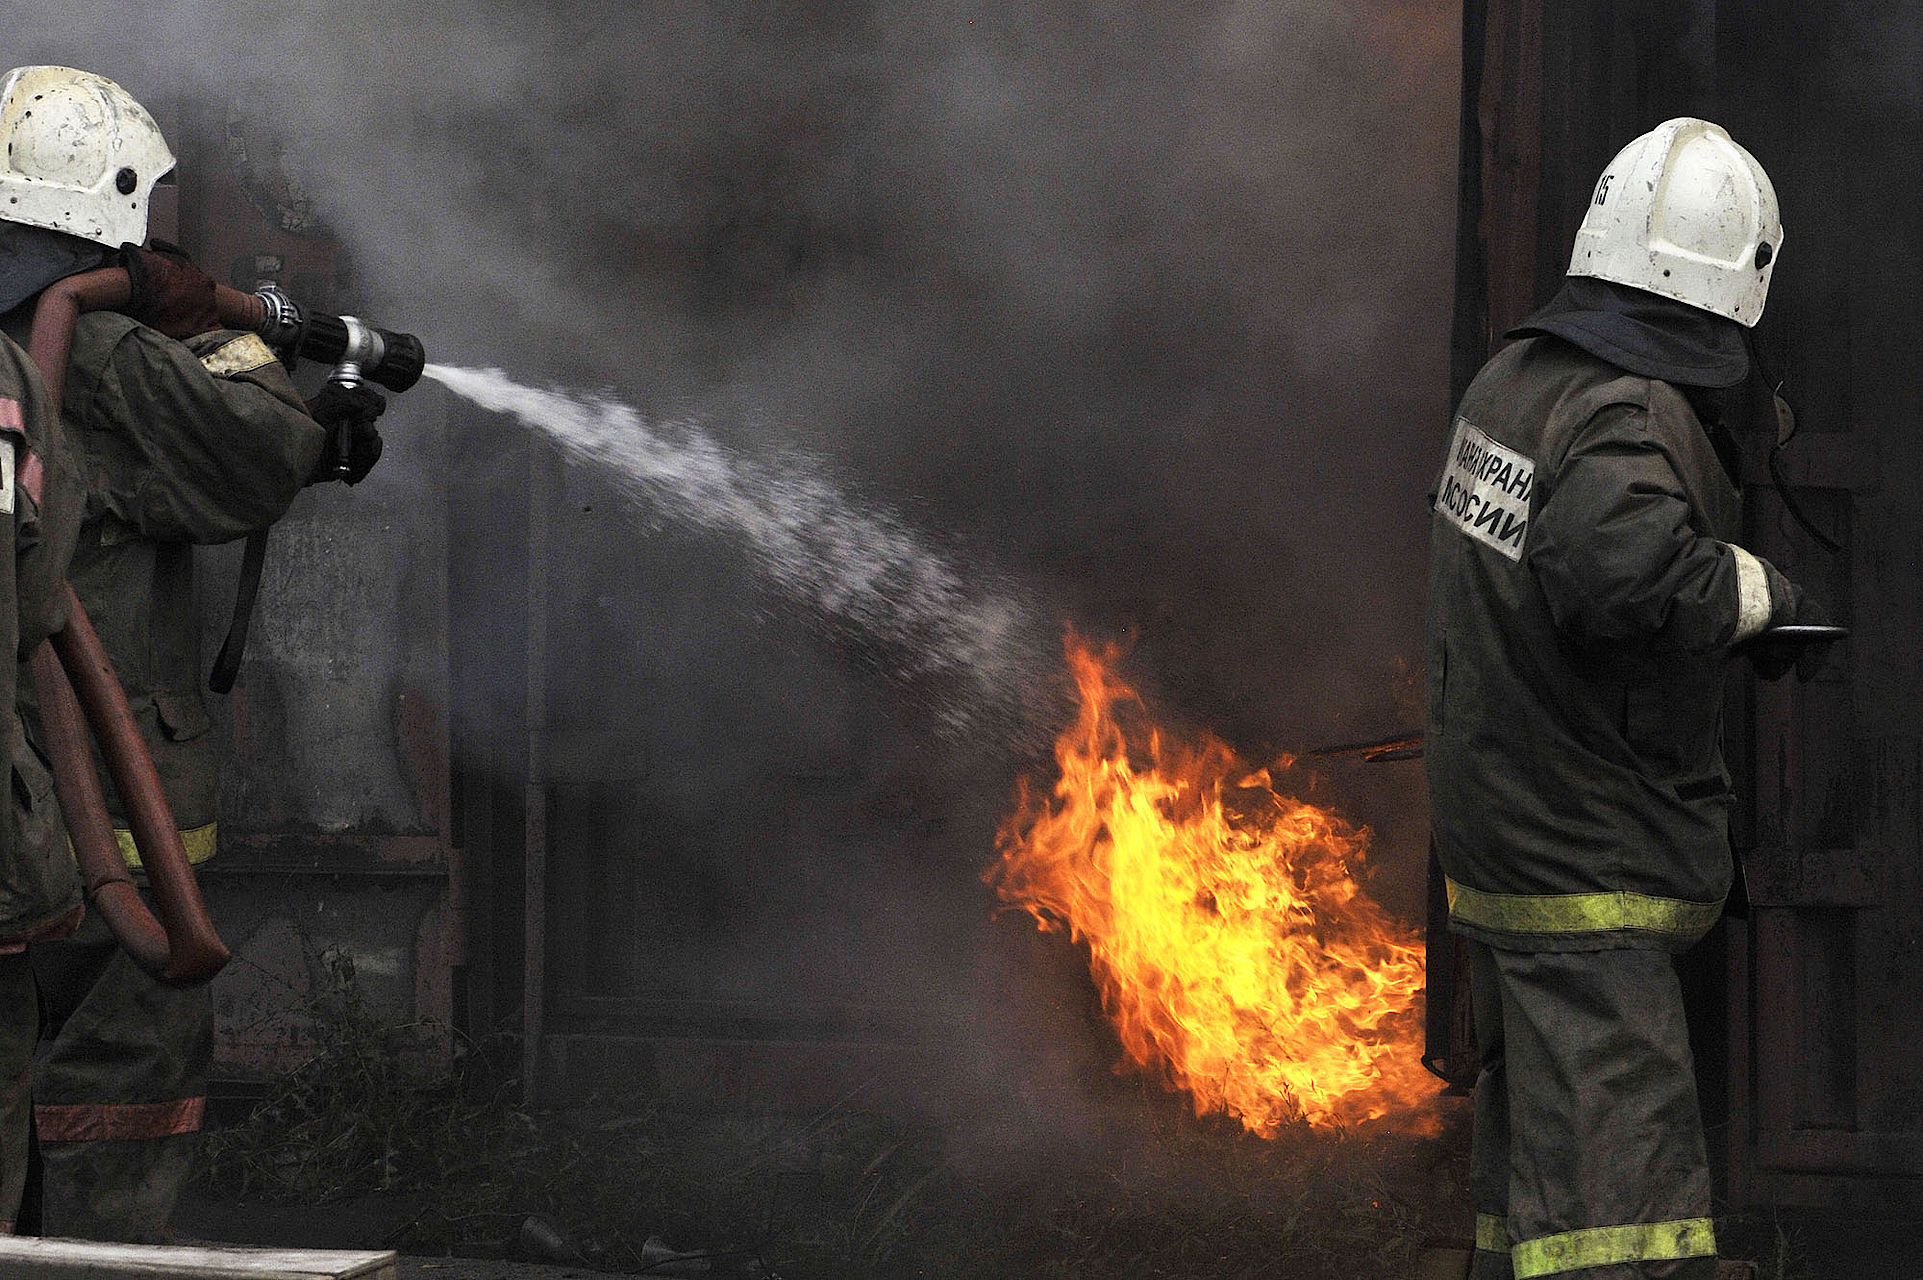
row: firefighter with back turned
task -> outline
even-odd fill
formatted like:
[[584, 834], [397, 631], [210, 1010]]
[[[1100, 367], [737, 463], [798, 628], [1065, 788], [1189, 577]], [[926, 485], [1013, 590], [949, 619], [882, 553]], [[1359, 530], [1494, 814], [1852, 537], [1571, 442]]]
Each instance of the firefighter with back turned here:
[[[356, 482], [379, 455], [379, 395], [364, 387], [305, 405], [275, 355], [257, 335], [220, 328], [213, 282], [172, 246], [146, 240], [153, 185], [172, 172], [175, 159], [149, 113], [116, 83], [85, 71], [45, 66], [16, 68], [0, 84], [0, 276], [6, 290], [0, 327], [23, 342], [37, 294], [55, 281], [104, 266], [122, 265], [134, 284], [127, 312], [95, 311], [80, 316], [67, 366], [63, 422], [85, 490], [84, 518], [67, 576], [102, 637], [173, 808], [190, 860], [200, 863], [215, 852], [218, 760], [200, 685], [199, 625], [193, 591], [193, 547], [255, 535], [281, 518], [305, 483], [341, 474]], [[176, 989], [135, 967], [95, 913], [68, 938], [27, 948], [44, 1018], [32, 1077], [33, 1115], [42, 1173], [39, 1223], [29, 1188], [24, 1227], [52, 1235], [140, 1242], [164, 1239], [202, 1117], [212, 1046], [212, 1005], [205, 985]], [[117, 831], [130, 866], [138, 864], [131, 835]], [[102, 773], [110, 808], [125, 827], [109, 777]], [[323, 457], [335, 439], [350, 457]]]
[[1718, 125], [1689, 118], [1670, 120], [1623, 148], [1597, 181], [1562, 289], [1478, 374], [1455, 413], [1435, 499], [1428, 627], [1427, 775], [1452, 929], [1471, 939], [1473, 1008], [1480, 1047], [1471, 1174], [1477, 1220], [1474, 1280], [1710, 1278], [1716, 1267], [1709, 1170], [1675, 958], [1718, 921], [1735, 875], [1727, 825], [1732, 797], [1719, 739], [1726, 669], [1743, 655], [1768, 679], [1821, 659], [1769, 629], [1816, 621], [1817, 611], [1782, 573], [1740, 546], [1739, 457], [1751, 433], [1776, 432], [1787, 410], [1758, 368], [1749, 331], [1761, 315], [1782, 236], [1774, 190], [1761, 166]]

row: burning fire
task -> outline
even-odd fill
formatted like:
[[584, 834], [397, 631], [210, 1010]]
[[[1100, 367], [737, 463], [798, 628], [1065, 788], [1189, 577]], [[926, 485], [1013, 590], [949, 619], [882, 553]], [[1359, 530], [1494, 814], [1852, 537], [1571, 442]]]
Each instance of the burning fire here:
[[1045, 930], [1063, 928], [1090, 947], [1092, 971], [1129, 1062], [1192, 1094], [1197, 1116], [1223, 1111], [1266, 1138], [1297, 1116], [1314, 1125], [1353, 1124], [1398, 1113], [1435, 1094], [1435, 1084], [1420, 1065], [1419, 1028], [1424, 972], [1419, 940], [1362, 893], [1353, 875], [1365, 858], [1369, 832], [1275, 790], [1268, 769], [1249, 770], [1224, 743], [1206, 735], [1197, 746], [1172, 741], [1149, 722], [1140, 696], [1117, 676], [1118, 649], [1099, 651], [1071, 634], [1066, 655], [1079, 689], [1080, 714], [1055, 744], [1061, 776], [1051, 796], [1038, 795], [1023, 778], [1014, 811], [998, 833], [999, 860], [985, 875], [1003, 900], [1029, 911]]

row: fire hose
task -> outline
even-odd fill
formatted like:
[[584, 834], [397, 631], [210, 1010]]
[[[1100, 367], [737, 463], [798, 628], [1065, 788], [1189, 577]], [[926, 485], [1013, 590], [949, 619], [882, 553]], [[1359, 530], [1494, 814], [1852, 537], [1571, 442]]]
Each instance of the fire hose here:
[[[214, 928], [190, 866], [167, 797], [112, 666], [82, 604], [68, 586], [66, 625], [35, 650], [28, 664], [60, 805], [89, 901], [136, 964], [159, 980], [182, 985], [208, 980], [226, 964], [230, 954]], [[47, 386], [54, 412], [60, 409], [74, 328], [80, 312], [127, 305], [132, 289], [124, 269], [105, 268], [64, 279], [44, 291], [37, 306], [28, 349]], [[125, 865], [87, 742], [91, 727], [120, 797], [159, 912], [159, 920], [148, 908]]]

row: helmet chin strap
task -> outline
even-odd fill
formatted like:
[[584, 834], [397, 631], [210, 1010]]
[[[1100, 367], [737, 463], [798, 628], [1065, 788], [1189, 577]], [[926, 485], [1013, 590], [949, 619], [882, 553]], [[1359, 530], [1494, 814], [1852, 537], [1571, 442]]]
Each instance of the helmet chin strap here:
[[1745, 340], [1748, 344], [1753, 368], [1765, 381], [1773, 395], [1781, 398], [1791, 407], [1792, 417], [1791, 428], [1786, 434], [1772, 429], [1772, 442], [1766, 458], [1767, 470], [1787, 511], [1812, 539], [1833, 555], [1841, 555], [1844, 551], [1842, 544], [1815, 524], [1798, 502], [1782, 468], [1781, 451], [1800, 431], [1800, 417], [1793, 403], [1785, 393], [1786, 380], [1778, 377], [1764, 356], [1752, 330], [1745, 330]]

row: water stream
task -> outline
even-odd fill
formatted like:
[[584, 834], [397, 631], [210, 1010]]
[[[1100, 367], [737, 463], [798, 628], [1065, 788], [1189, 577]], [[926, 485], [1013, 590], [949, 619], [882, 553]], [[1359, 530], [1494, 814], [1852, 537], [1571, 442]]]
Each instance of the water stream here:
[[909, 684], [927, 698], [945, 730], [962, 734], [989, 720], [1022, 719], [1047, 666], [1054, 641], [1035, 611], [1007, 581], [969, 572], [891, 510], [853, 505], [816, 459], [796, 453], [769, 460], [743, 457], [690, 419], [653, 423], [632, 407], [607, 396], [525, 386], [500, 371], [429, 364], [424, 375], [489, 412], [506, 414], [551, 439], [570, 460], [595, 468], [630, 499], [671, 520], [737, 541], [767, 586], [823, 625], [851, 631], [889, 676]]

